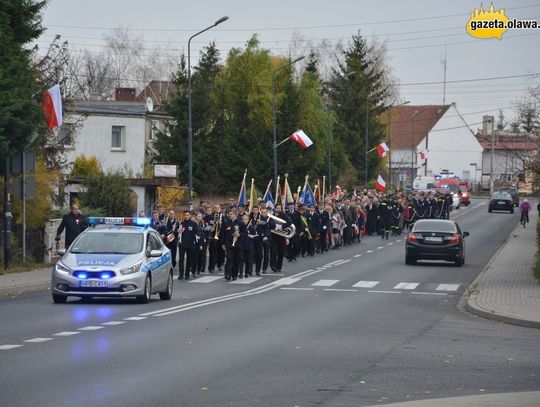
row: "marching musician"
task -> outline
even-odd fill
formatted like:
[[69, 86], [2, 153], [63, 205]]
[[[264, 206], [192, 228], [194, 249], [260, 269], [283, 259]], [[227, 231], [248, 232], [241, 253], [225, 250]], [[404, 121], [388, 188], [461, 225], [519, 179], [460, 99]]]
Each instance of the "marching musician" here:
[[229, 281], [232, 279], [233, 281], [237, 279], [239, 271], [240, 251], [239, 253], [238, 239], [245, 226], [242, 222], [237, 219], [237, 211], [233, 208], [229, 213], [229, 219], [226, 221], [221, 230], [221, 235], [222, 247], [226, 252], [225, 275], [225, 279]]
[[[184, 220], [180, 223], [179, 236], [179, 279], [184, 279], [189, 280], [190, 271], [194, 279], [195, 278], [197, 269], [197, 252], [199, 248], [199, 245], [197, 237], [199, 228], [197, 224], [192, 218], [192, 213], [188, 210], [184, 212]], [[186, 259], [185, 272], [184, 271], [184, 259]]]
[[198, 226], [197, 234], [198, 240], [197, 265], [197, 275], [200, 275], [201, 272], [204, 273], [206, 265], [206, 254], [208, 242], [206, 234], [206, 230], [207, 226], [203, 219], [203, 212], [198, 211], [195, 220]]
[[165, 233], [164, 240], [166, 245], [169, 249], [171, 253], [171, 257], [173, 269], [176, 267], [177, 260], [178, 242], [178, 237], [179, 223], [176, 218], [176, 214], [174, 210], [169, 210], [167, 221], [165, 227]]
[[[252, 264], [255, 264], [256, 275], [260, 275], [261, 268], [263, 257], [263, 227], [260, 223], [260, 214], [258, 206], [253, 206], [250, 214], [249, 221], [249, 225], [253, 227], [255, 234], [253, 238], [253, 259]], [[251, 274], [251, 268], [250, 271]]]
[[[288, 243], [288, 239], [283, 236], [279, 235], [275, 233], [271, 233], [271, 247], [270, 266], [273, 272], [281, 272], [283, 260], [285, 249]], [[291, 222], [288, 216], [283, 212], [280, 204], [275, 204], [275, 216], [278, 217], [286, 222], [285, 226], [289, 226]], [[283, 229], [283, 225], [277, 224], [274, 220], [270, 220], [270, 230], [276, 230], [280, 231]]]
[[[257, 225], [256, 229], [261, 238], [262, 244], [263, 259], [262, 264], [262, 273], [265, 274], [268, 268], [270, 260], [270, 241], [271, 237], [270, 226], [270, 220], [268, 216], [268, 209], [263, 205], [260, 209], [260, 216]], [[261, 269], [260, 265], [257, 261], [257, 257], [255, 255], [255, 267], [258, 276]]]
[[308, 229], [312, 238], [308, 240], [307, 254], [310, 256], [314, 256], [316, 247], [320, 242], [321, 224], [321, 220], [319, 214], [315, 211], [315, 207], [313, 204], [309, 204], [307, 213], [308, 223]]
[[330, 215], [329, 211], [325, 210], [325, 205], [322, 201], [318, 203], [317, 218], [319, 219], [320, 231], [320, 238], [316, 242], [316, 248], [317, 252], [323, 253], [328, 251], [327, 245], [328, 237], [328, 233], [331, 229]]
[[288, 216], [290, 223], [294, 224], [296, 228], [296, 234], [290, 239], [290, 243], [287, 248], [287, 256], [289, 262], [296, 261], [301, 249], [301, 240], [304, 233], [304, 226], [301, 219], [300, 214], [295, 208], [295, 204], [291, 202], [288, 206], [288, 213], [283, 215]]
[[224, 263], [224, 253], [222, 249], [222, 244], [220, 241], [220, 231], [222, 224], [222, 214], [220, 205], [215, 205], [213, 210], [209, 207], [204, 218], [205, 223], [209, 229], [208, 235], [208, 269], [209, 273], [213, 273], [217, 264], [219, 272], [221, 271]]
[[257, 235], [257, 233], [253, 224], [250, 220], [250, 217], [247, 213], [242, 216], [242, 224], [245, 226], [241, 228], [238, 242], [240, 258], [239, 259], [239, 278], [247, 278], [248, 276], [252, 276], [253, 268], [253, 260], [254, 240]]
[[306, 213], [304, 204], [298, 204], [298, 214], [301, 224], [303, 230], [300, 236], [300, 253], [302, 257], [305, 257], [309, 250], [310, 241], [313, 240], [313, 236], [311, 234], [309, 227], [311, 220], [309, 213]]

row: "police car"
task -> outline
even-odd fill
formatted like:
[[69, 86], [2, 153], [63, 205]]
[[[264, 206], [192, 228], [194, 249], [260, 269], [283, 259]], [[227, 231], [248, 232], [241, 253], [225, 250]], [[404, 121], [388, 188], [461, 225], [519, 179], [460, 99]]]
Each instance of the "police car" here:
[[65, 303], [69, 296], [85, 298], [94, 297], [135, 297], [140, 303], [149, 303], [152, 294], [158, 294], [162, 300], [168, 300], [172, 297], [173, 287], [173, 275], [170, 251], [163, 243], [159, 234], [153, 229], [149, 227], [151, 220], [147, 218], [130, 218], [88, 217], [88, 223], [90, 227], [80, 234], [67, 250], [58, 250], [61, 257], [52, 270], [51, 288], [52, 298], [55, 303]]

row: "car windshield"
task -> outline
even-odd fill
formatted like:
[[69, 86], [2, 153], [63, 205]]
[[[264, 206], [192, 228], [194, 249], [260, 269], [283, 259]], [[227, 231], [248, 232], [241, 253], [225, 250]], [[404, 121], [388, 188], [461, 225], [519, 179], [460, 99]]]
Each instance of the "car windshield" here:
[[492, 199], [511, 200], [511, 196], [509, 194], [505, 193], [496, 193], [492, 196]]
[[439, 232], [456, 233], [456, 228], [454, 222], [435, 221], [431, 221], [425, 220], [427, 221], [418, 221], [413, 228], [413, 232]]
[[89, 253], [112, 254], [134, 254], [142, 251], [144, 237], [142, 233], [109, 233], [93, 232], [81, 234], [76, 240], [70, 249], [70, 253]]

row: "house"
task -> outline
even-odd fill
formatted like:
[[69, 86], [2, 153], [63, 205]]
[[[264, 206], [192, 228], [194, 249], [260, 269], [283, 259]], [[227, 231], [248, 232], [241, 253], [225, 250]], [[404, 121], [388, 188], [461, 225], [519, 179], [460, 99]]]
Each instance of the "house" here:
[[[493, 172], [494, 187], [519, 184], [520, 187], [531, 187], [530, 182], [530, 177], [525, 170], [526, 164], [538, 153], [538, 142], [529, 134], [518, 133], [506, 130], [494, 129], [494, 120], [493, 116], [483, 116], [482, 129], [478, 129], [477, 134], [477, 138], [484, 149], [481, 168], [482, 172], [480, 187], [484, 190], [490, 190], [490, 185], [491, 173]], [[493, 154], [493, 170], [491, 166], [492, 152]]]
[[[148, 154], [151, 150], [156, 130], [165, 130], [165, 123], [172, 118], [163, 110], [163, 95], [158, 92], [162, 90], [168, 92], [172, 89], [159, 81], [153, 81], [137, 96], [135, 88], [116, 88], [115, 100], [88, 100], [71, 102], [66, 107], [66, 119], [61, 129], [63, 142], [67, 160], [70, 164], [79, 156], [95, 156], [104, 172], [123, 171], [130, 182], [131, 188], [137, 199], [137, 212], [151, 207], [155, 198], [156, 186], [171, 184], [171, 180], [149, 178], [147, 165]], [[82, 191], [80, 180], [73, 180], [66, 188], [71, 197]]]
[[[390, 108], [386, 119], [389, 126], [387, 145], [391, 148], [388, 164], [391, 183], [399, 186], [412, 185], [412, 181], [417, 175], [432, 176], [439, 174], [453, 174], [466, 181], [475, 182], [476, 174], [476, 169], [481, 167], [483, 149], [480, 143], [457, 109], [455, 104], [449, 105], [403, 105]], [[420, 153], [427, 150], [427, 159], [421, 159]]]

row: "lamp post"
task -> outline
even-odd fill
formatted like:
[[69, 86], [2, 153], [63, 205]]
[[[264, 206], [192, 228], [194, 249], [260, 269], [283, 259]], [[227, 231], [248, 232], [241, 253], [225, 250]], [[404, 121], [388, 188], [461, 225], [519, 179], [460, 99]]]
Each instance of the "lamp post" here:
[[305, 56], [301, 56], [292, 61], [277, 68], [272, 71], [272, 78], [271, 82], [272, 90], [272, 111], [273, 133], [273, 176], [274, 184], [277, 185], [277, 175], [278, 171], [277, 166], [277, 153], [276, 130], [276, 120], [275, 83], [275, 74], [279, 71], [305, 58]]
[[216, 21], [214, 24], [198, 32], [190, 37], [188, 41], [188, 171], [189, 205], [189, 209], [192, 210], [193, 208], [193, 175], [192, 138], [192, 120], [191, 77], [190, 54], [190, 48], [191, 40], [195, 37], [207, 31], [225, 21], [229, 19], [229, 16], [224, 16]]

